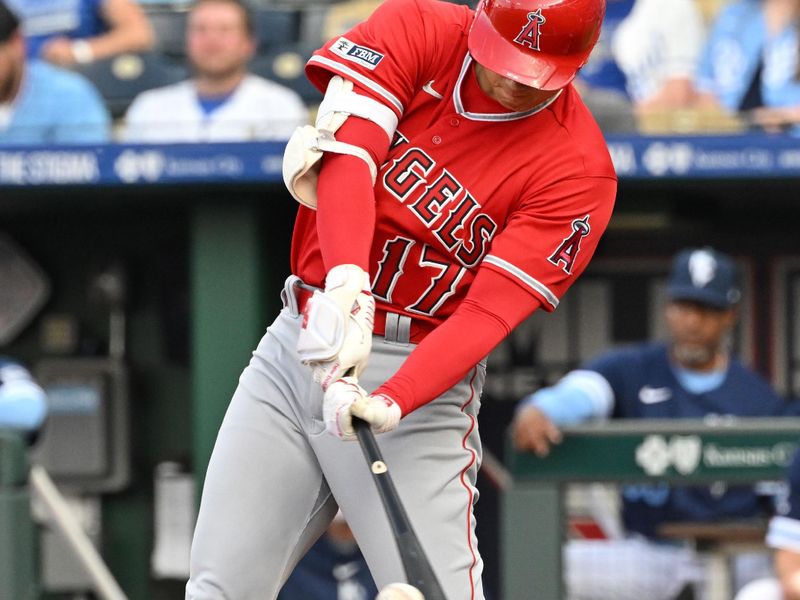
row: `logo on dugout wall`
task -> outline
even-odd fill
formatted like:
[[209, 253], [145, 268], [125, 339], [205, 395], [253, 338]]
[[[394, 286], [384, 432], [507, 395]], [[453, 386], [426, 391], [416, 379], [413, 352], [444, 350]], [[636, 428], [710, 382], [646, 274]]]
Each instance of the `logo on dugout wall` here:
[[663, 435], [650, 435], [637, 447], [635, 457], [636, 462], [649, 476], [662, 476], [672, 465], [679, 474], [686, 475], [693, 473], [699, 465], [702, 454], [702, 441], [700, 437], [695, 435], [685, 436], [671, 436], [669, 442]]

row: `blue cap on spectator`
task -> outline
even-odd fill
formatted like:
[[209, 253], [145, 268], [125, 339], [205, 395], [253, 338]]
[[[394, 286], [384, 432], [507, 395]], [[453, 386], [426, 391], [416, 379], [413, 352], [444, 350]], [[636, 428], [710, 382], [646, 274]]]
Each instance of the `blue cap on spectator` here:
[[737, 304], [741, 297], [738, 270], [733, 260], [729, 257], [711, 248], [704, 248], [683, 250], [674, 259], [667, 289], [669, 300], [688, 300], [712, 306], [719, 309], [727, 309]]

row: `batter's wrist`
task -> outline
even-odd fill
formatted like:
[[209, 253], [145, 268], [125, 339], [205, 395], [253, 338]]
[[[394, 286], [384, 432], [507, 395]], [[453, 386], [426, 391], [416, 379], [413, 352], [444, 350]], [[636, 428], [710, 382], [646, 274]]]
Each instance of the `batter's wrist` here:
[[382, 385], [370, 394], [373, 396], [383, 396], [396, 404], [400, 410], [401, 418], [410, 412], [408, 404], [402, 401], [402, 395], [392, 391], [389, 387]]

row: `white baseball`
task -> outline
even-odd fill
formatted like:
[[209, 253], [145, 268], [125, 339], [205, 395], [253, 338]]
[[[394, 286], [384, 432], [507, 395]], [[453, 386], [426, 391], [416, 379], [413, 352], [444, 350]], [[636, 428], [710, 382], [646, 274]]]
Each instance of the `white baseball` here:
[[402, 583], [393, 583], [383, 587], [375, 600], [425, 600], [423, 594], [416, 588], [408, 584]]

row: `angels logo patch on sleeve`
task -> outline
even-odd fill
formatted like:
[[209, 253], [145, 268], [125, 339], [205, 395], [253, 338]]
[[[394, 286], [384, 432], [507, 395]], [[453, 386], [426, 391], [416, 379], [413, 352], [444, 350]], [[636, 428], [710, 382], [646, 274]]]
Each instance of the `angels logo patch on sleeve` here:
[[591, 230], [589, 223], [589, 214], [582, 219], [577, 219], [572, 222], [572, 231], [561, 243], [558, 247], [548, 259], [553, 264], [562, 268], [565, 273], [570, 274], [576, 258], [580, 250], [580, 246], [582, 238], [587, 236]]
[[361, 65], [373, 71], [383, 59], [385, 55], [370, 48], [356, 44], [344, 37], [339, 37], [329, 48], [332, 52], [347, 60]]

